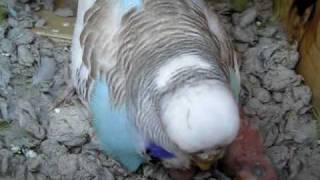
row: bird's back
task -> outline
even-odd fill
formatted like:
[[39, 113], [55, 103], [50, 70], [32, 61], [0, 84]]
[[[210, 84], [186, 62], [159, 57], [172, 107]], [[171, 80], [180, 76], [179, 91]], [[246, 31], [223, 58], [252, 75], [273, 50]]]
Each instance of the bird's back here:
[[[91, 3], [86, 1], [86, 8], [79, 9], [79, 15], [76, 26], [78, 26], [74, 38], [73, 46], [80, 50], [73, 51], [73, 80], [84, 100], [88, 98], [91, 85], [97, 76], [106, 78], [114, 85], [113, 93], [117, 101], [122, 101], [126, 93], [124, 86], [125, 82], [132, 81], [127, 79], [133, 78], [136, 82], [147, 75], [153, 75], [156, 69], [162, 65], [178, 56], [185, 54], [190, 54], [200, 56], [204, 60], [214, 65], [225, 62], [218, 61], [221, 55], [219, 38], [214, 35], [210, 32], [207, 20], [205, 16], [200, 9], [195, 7], [191, 0], [145, 0], [140, 7], [136, 7], [122, 11], [123, 7], [112, 0], [91, 0]], [[81, 11], [86, 11], [83, 17], [81, 17]], [[87, 7], [91, 7], [87, 12]]]

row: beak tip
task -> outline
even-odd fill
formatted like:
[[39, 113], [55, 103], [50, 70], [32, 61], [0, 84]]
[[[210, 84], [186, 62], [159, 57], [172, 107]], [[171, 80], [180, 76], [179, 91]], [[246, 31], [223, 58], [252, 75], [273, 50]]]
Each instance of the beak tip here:
[[207, 163], [197, 162], [196, 165], [201, 169], [199, 170], [205, 171], [209, 170], [211, 166], [211, 163]]

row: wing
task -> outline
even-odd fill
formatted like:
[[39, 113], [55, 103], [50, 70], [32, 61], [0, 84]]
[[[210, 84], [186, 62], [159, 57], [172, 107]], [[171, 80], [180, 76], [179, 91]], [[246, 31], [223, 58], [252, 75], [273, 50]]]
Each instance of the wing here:
[[209, 7], [211, 7], [203, 0], [189, 0], [190, 4], [191, 3], [202, 11], [206, 17], [206, 18], [208, 22], [209, 28], [212, 34], [215, 35], [220, 46], [220, 54], [222, 67], [223, 67], [225, 72], [228, 74], [229, 78], [230, 86], [237, 100], [238, 100], [240, 92], [240, 79], [239, 64], [238, 60], [237, 55], [232, 45], [232, 42], [228, 35], [223, 28], [222, 24], [220, 23], [219, 18]]
[[[100, 140], [103, 148], [110, 156], [119, 161], [130, 171], [135, 171], [144, 160], [141, 154], [144, 147], [143, 141], [134, 127], [128, 119], [125, 105], [121, 104], [121, 100], [125, 93], [125, 88], [123, 88], [125, 81], [125, 77], [122, 69], [117, 67], [118, 32], [121, 26], [122, 15], [134, 6], [137, 1], [95, 0], [79, 0], [78, 13], [73, 40], [72, 49], [72, 61], [71, 66], [73, 82], [82, 101], [90, 106], [93, 116], [93, 121], [98, 139]], [[119, 106], [115, 107], [116, 103]]]
[[[73, 39], [72, 52], [72, 63], [71, 65], [73, 82], [81, 99], [86, 102], [90, 101], [90, 97], [94, 82], [97, 79], [102, 79], [108, 81], [108, 85], [109, 85], [116, 104], [120, 101], [120, 97], [123, 97], [125, 93], [123, 88], [125, 80], [121, 69], [117, 68], [117, 53], [118, 44], [117, 39], [119, 30], [121, 26], [121, 20], [123, 11], [121, 11], [122, 5], [119, 1], [107, 0], [80, 0], [78, 8], [78, 15]], [[131, 8], [129, 5], [124, 8]]]

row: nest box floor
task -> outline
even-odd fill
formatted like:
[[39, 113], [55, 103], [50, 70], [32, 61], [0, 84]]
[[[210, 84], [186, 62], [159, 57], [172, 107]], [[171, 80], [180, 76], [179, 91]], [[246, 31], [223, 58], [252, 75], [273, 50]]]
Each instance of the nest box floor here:
[[[35, 3], [17, 3], [14, 7], [17, 15], [11, 14], [0, 26], [0, 173], [0, 179], [78, 179], [82, 178], [87, 179], [95, 178], [124, 180], [145, 179], [169, 179], [166, 172], [159, 164], [145, 164], [138, 173], [128, 175], [117, 163], [102, 153], [94, 134], [89, 113], [78, 101], [76, 97], [72, 98], [72, 103], [59, 106], [53, 110], [49, 111], [56, 97], [62, 94], [66, 85], [67, 75], [67, 66], [70, 61], [70, 43], [64, 43], [71, 40], [73, 18], [67, 19], [54, 16], [52, 12], [46, 11], [34, 11], [42, 5]], [[312, 94], [309, 87], [304, 84], [302, 77], [294, 71], [299, 59], [296, 43], [289, 41], [286, 35], [272, 16], [272, 0], [253, 0], [240, 12], [232, 10], [232, 5], [223, 1], [216, 3], [211, 6], [221, 17], [223, 24], [233, 38], [235, 46], [240, 55], [241, 61], [242, 90], [240, 99], [246, 115], [252, 124], [258, 127], [263, 138], [267, 154], [278, 171], [279, 179], [310, 180], [320, 179], [320, 143], [317, 134], [317, 122], [312, 110], [311, 100]], [[227, 180], [232, 178], [225, 174], [214, 172], [203, 172], [196, 175], [195, 179]], [[52, 41], [52, 39], [63, 39], [64, 41]], [[41, 24], [45, 18], [45, 25]]]

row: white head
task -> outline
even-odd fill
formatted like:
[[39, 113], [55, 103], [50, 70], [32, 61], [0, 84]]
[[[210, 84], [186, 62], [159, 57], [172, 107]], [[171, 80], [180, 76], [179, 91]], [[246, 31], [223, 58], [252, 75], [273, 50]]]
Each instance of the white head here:
[[185, 86], [178, 89], [174, 92], [164, 96], [161, 101], [161, 119], [164, 127], [170, 139], [183, 151], [190, 154], [208, 151], [218, 149], [231, 143], [235, 138], [239, 129], [240, 120], [237, 102], [236, 101], [230, 89], [222, 82], [214, 80], [205, 80], [192, 85]]

